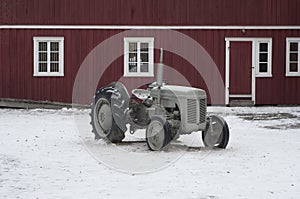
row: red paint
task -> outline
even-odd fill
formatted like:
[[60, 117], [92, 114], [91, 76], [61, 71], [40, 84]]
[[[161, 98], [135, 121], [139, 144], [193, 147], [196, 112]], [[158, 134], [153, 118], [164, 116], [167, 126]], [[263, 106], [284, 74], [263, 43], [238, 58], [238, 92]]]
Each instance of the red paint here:
[[[81, 0], [1, 0], [4, 6], [0, 7], [0, 24], [18, 25], [136, 25], [278, 25], [300, 25], [300, 13], [298, 9], [300, 5], [299, 0], [253, 0], [243, 1], [237, 0], [215, 1], [193, 0], [189, 1], [173, 0], [154, 0], [150, 1], [138, 0], [91, 0], [87, 1]], [[0, 98], [10, 98], [72, 102], [72, 89], [77, 72], [81, 64], [92, 49], [106, 39], [122, 31], [120, 30], [64, 30], [0, 29]], [[300, 37], [300, 30], [246, 30], [245, 34], [240, 30], [181, 30], [180, 32], [189, 36], [205, 48], [215, 62], [225, 83], [225, 37], [271, 37], [273, 42], [272, 78], [256, 78], [256, 104], [300, 104], [300, 77], [285, 77], [285, 71], [286, 37]], [[33, 36], [63, 36], [65, 40], [65, 77], [33, 77]], [[207, 84], [185, 59], [171, 53], [166, 52], [164, 62], [184, 75], [189, 81], [192, 86], [207, 89]], [[99, 83], [100, 87], [119, 78], [123, 75], [123, 57], [118, 57], [105, 72], [104, 76]], [[220, 90], [218, 85], [212, 85], [215, 89], [208, 95], [209, 103], [211, 94], [225, 96], [224, 90]], [[155, 54], [155, 62], [158, 62], [159, 54], [156, 49]], [[96, 77], [91, 70], [89, 82]], [[235, 71], [232, 75], [240, 74], [240, 71]], [[123, 43], [120, 41], [120, 49], [123, 49]], [[249, 85], [243, 84], [245, 88], [249, 90]], [[147, 81], [151, 82], [155, 78], [148, 78]], [[197, 52], [193, 52], [193, 56], [199, 56]], [[129, 87], [134, 88], [135, 84], [131, 83]], [[136, 78], [136, 82], [142, 81], [140, 78]], [[213, 80], [215, 77], [211, 75], [209, 79]]]
[[70, 25], [83, 25], [87, 24], [92, 25], [98, 24], [99, 25], [294, 25], [300, 23], [300, 16], [298, 11], [300, 4], [299, 0], [249, 0], [245, 1], [237, 0], [216, 0], [212, 1], [204, 0], [191, 0], [187, 1], [177, 0], [153, 0], [149, 1], [141, 0], [91, 0], [87, 1], [83, 0], [33, 0], [29, 1], [23, 0], [1, 0], [2, 5], [0, 12], [0, 24], [30, 24], [51, 25], [55, 24]]

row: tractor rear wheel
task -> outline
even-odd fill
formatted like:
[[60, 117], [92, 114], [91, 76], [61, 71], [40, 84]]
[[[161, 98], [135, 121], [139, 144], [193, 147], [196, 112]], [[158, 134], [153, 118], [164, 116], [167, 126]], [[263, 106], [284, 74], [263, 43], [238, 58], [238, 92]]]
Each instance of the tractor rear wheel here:
[[116, 85], [121, 83], [112, 83], [106, 87], [102, 88], [97, 91], [92, 104], [91, 108], [92, 110], [90, 115], [91, 117], [92, 132], [95, 134], [95, 139], [99, 139], [101, 138], [111, 142], [116, 143], [121, 142], [125, 137], [124, 133], [127, 130], [126, 125], [126, 120], [124, 112], [127, 107], [127, 103], [123, 103], [129, 101], [129, 96], [127, 96], [127, 89], [124, 95], [124, 89], [126, 88], [122, 85]]

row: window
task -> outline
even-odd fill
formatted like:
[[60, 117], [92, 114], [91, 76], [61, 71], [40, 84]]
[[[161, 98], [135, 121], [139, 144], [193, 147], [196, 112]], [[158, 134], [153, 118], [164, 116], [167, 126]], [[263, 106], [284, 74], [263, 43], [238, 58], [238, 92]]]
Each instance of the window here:
[[271, 77], [272, 75], [272, 40], [270, 39], [266, 39], [262, 40], [258, 40], [256, 43], [256, 77]]
[[287, 38], [286, 47], [286, 76], [300, 76], [300, 63], [299, 65], [300, 57], [300, 38]]
[[147, 38], [141, 37], [143, 38], [124, 38], [124, 76], [134, 77], [135, 76], [140, 76], [149, 77], [154, 76], [153, 66], [154, 58], [154, 38]]
[[64, 38], [62, 37], [34, 37], [34, 76], [64, 76], [64, 42]]

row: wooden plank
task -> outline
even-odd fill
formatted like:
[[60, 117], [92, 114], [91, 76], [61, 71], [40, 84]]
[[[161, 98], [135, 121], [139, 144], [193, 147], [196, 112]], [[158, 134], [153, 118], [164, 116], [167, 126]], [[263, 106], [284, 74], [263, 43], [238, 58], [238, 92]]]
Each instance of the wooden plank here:
[[149, 1], [139, 0], [105, 0], [101, 1], [97, 0], [91, 0], [87, 1], [83, 0], [34, 0], [30, 1], [11, 0], [5, 1], [7, 8], [2, 15], [5, 15], [3, 24], [65, 24], [69, 24], [128, 25], [295, 25], [300, 23], [300, 14], [297, 10], [300, 4], [298, 0], [251, 0], [247, 1], [233, 0], [216, 0], [212, 1], [202, 0], [191, 0], [187, 1], [177, 0], [153, 0]]
[[[92, 49], [107, 38], [120, 32], [119, 30], [25, 30], [1, 30], [1, 61], [1, 69], [0, 82], [3, 86], [0, 90], [0, 96], [8, 98], [12, 97], [37, 100], [47, 100], [66, 102], [72, 102], [72, 89], [76, 74], [82, 62]], [[256, 37], [261, 36], [273, 38], [273, 77], [267, 78], [256, 78], [257, 84], [257, 104], [283, 104], [296, 103], [300, 104], [299, 97], [299, 92], [295, 92], [300, 86], [298, 77], [292, 78], [285, 77], [285, 41], [286, 35], [300, 37], [300, 31], [296, 31], [292, 30], [288, 31], [283, 30], [265, 31], [248, 30], [244, 36], [240, 30], [229, 30], [225, 31], [213, 30], [182, 30], [181, 32], [194, 39], [205, 48], [217, 65], [225, 81], [224, 73], [225, 61], [225, 43], [224, 38], [229, 36], [244, 37]], [[65, 36], [65, 76], [59, 78], [33, 77], [33, 36]], [[213, 83], [215, 76], [210, 75], [211, 82], [204, 82], [203, 77], [196, 72], [188, 62], [181, 57], [166, 52], [166, 64], [172, 66], [186, 77], [190, 82], [192, 86], [200, 87], [207, 90], [207, 84]], [[121, 56], [112, 63], [107, 70], [104, 77], [100, 81], [99, 85], [104, 85], [116, 79], [120, 78], [123, 74], [123, 57]], [[155, 42], [177, 42], [181, 45], [185, 45], [183, 41], [174, 41], [166, 35], [161, 38], [155, 38]], [[155, 50], [155, 59], [158, 63], [158, 50]], [[218, 90], [218, 85], [213, 85], [216, 89], [212, 92], [225, 92]], [[97, 78], [92, 70], [90, 74], [92, 78]], [[191, 52], [195, 57], [198, 56], [198, 52]], [[121, 40], [120, 49], [123, 50], [123, 44]], [[104, 67], [100, 62], [99, 67]], [[133, 87], [134, 83], [129, 86]], [[113, 52], [105, 52], [108, 54]]]

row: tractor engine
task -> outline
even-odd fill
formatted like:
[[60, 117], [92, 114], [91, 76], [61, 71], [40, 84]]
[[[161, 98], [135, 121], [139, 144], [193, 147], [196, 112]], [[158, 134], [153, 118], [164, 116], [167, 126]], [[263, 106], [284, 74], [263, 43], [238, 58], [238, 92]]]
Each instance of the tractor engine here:
[[[165, 86], [161, 88], [160, 92], [160, 105], [167, 110], [171, 110], [175, 116], [180, 114], [180, 127], [181, 133], [189, 133], [194, 131], [205, 130], [206, 126], [206, 109], [207, 111], [206, 102], [206, 93], [204, 90], [195, 88], [169, 85], [165, 85]], [[150, 96], [155, 100], [159, 99], [158, 98], [158, 89], [155, 88], [151, 90]], [[179, 110], [179, 113], [175, 112]]]

